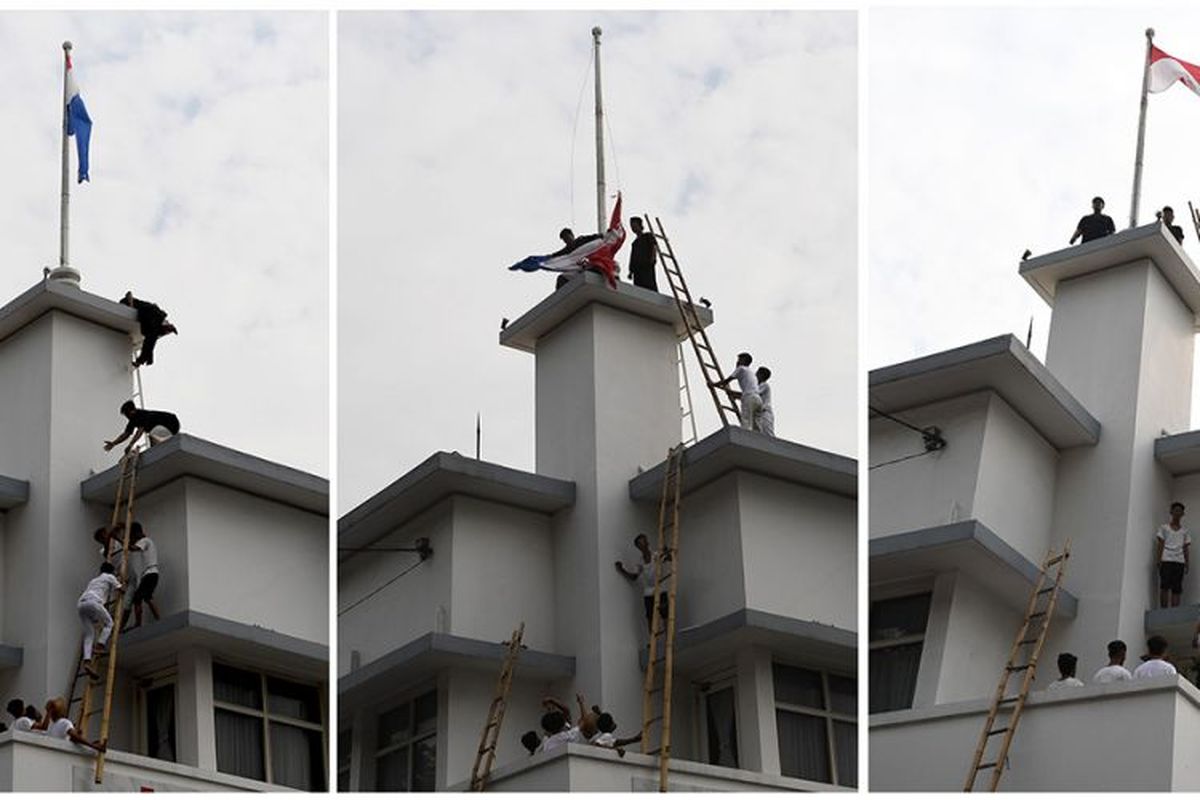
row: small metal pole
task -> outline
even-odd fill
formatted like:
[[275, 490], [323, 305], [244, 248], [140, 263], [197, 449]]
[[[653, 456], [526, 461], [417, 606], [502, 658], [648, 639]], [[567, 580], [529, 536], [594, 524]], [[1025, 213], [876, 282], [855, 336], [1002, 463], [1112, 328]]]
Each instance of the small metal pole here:
[[602, 233], [606, 230], [607, 224], [605, 166], [604, 157], [603, 114], [600, 55], [600, 39], [602, 32], [601, 27], [597, 26], [592, 29], [594, 44], [594, 61], [595, 75], [594, 79], [595, 101], [596, 170], [597, 180], [597, 232]]
[[52, 280], [71, 283], [78, 285], [81, 277], [78, 271], [70, 266], [69, 251], [70, 158], [69, 154], [68, 117], [70, 53], [72, 49], [72, 43], [66, 40], [62, 45], [64, 55], [62, 113], [60, 226], [60, 254], [58, 267], [50, 271], [46, 278]]
[[1145, 32], [1147, 43], [1140, 103], [1139, 125], [1138, 129], [1133, 186], [1130, 216], [1130, 228], [1136, 227], [1143, 167], [1143, 156], [1147, 107], [1149, 73], [1154, 32], [1153, 28], [1148, 28]]

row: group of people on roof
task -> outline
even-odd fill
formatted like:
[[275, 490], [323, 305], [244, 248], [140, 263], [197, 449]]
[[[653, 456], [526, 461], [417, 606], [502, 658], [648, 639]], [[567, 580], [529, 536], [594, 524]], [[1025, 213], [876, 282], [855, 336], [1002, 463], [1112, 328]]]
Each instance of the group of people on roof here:
[[[105, 742], [89, 740], [78, 732], [67, 715], [67, 703], [63, 697], [55, 697], [46, 701], [44, 715], [34, 705], [26, 705], [24, 701], [18, 698], [11, 699], [6, 706], [6, 711], [12, 719], [11, 728], [16, 731], [46, 735], [53, 739], [68, 740], [103, 753], [106, 748]], [[4, 723], [0, 723], [0, 733], [8, 728]]]
[[570, 709], [558, 700], [551, 697], [544, 698], [542, 704], [545, 712], [540, 719], [542, 733], [531, 730], [522, 735], [521, 742], [530, 755], [555, 752], [570, 743], [586, 744], [612, 749], [622, 756], [627, 745], [641, 741], [641, 733], [633, 737], [617, 738], [616, 733], [617, 725], [611, 714], [603, 711], [596, 705], [588, 706], [581, 692], [576, 697], [579, 708], [579, 718], [572, 724]]
[[[1074, 245], [1077, 239], [1084, 243], [1110, 235], [1115, 233], [1115, 226], [1112, 218], [1102, 213], [1106, 203], [1101, 196], [1097, 196], [1092, 199], [1093, 214], [1082, 216], [1068, 243]], [[1183, 229], [1174, 223], [1174, 212], [1172, 207], [1166, 206], [1156, 212], [1156, 218], [1181, 245], [1184, 238]]]

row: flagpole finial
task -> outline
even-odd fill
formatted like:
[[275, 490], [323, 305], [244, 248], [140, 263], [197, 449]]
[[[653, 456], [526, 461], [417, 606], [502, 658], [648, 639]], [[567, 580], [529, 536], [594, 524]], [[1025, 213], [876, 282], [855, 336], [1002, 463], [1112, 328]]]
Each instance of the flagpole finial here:
[[1154, 28], [1146, 28], [1145, 34], [1148, 39], [1152, 39], [1155, 34]]
[[602, 29], [598, 26], [593, 27], [591, 32], [594, 38], [599, 38], [602, 33]]
[[72, 43], [68, 40], [63, 42], [62, 47], [64, 51], [69, 51], [73, 49]]

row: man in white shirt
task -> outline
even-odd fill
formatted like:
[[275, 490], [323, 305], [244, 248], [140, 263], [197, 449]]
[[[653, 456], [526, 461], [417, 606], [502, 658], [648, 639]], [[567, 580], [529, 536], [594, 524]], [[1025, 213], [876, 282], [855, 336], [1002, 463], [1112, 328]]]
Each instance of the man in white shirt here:
[[159, 569], [156, 545], [144, 532], [140, 523], [135, 521], [130, 524], [131, 543], [130, 548], [137, 577], [137, 582], [132, 601], [135, 621], [131, 627], [139, 627], [142, 623], [142, 603], [147, 605], [156, 621], [161, 618], [153, 599], [153, 595], [159, 581]]
[[106, 752], [106, 741], [93, 742], [88, 740], [76, 730], [70, 719], [66, 717], [67, 705], [65, 699], [57, 696], [46, 703], [46, 713], [42, 720], [35, 726], [35, 730], [42, 731], [52, 738], [71, 740], [75, 744], [88, 747], [100, 752]]
[[1168, 647], [1168, 643], [1166, 639], [1158, 634], [1149, 638], [1147, 645], [1149, 655], [1148, 659], [1138, 666], [1133, 673], [1133, 679], [1138, 680], [1146, 678], [1153, 678], [1168, 675], [1176, 675], [1177, 671], [1174, 666], [1165, 660]]
[[760, 365], [755, 374], [758, 386], [758, 392], [761, 405], [758, 413], [755, 418], [755, 429], [768, 436], [774, 437], [774, 417], [771, 396], [771, 388], [768, 382], [772, 374], [769, 368]]
[[[635, 537], [634, 543], [642, 559], [631, 568], [619, 560], [615, 562], [616, 570], [630, 581], [637, 580], [641, 585], [644, 607], [648, 628], [653, 624], [654, 591], [657, 569], [657, 563], [651, 551], [648, 538], [645, 534], [640, 534]], [[660, 595], [659, 606], [660, 616], [665, 620], [668, 610], [668, 598], [664, 587]]]
[[1189, 568], [1190, 532], [1180, 523], [1185, 511], [1184, 505], [1177, 501], [1170, 505], [1170, 521], [1160, 526], [1156, 534], [1156, 561], [1158, 565], [1160, 581], [1160, 607], [1176, 607], [1180, 605], [1183, 588], [1183, 578]]
[[732, 392], [734, 396], [740, 399], [740, 409], [739, 414], [741, 427], [748, 430], [753, 430], [755, 417], [761, 407], [761, 400], [758, 393], [758, 384], [754, 373], [750, 371], [749, 367], [753, 360], [751, 354], [743, 352], [737, 355], [737, 365], [731, 375], [716, 383], [717, 388], [727, 387], [732, 381], [737, 380], [740, 391]]
[[30, 732], [35, 721], [28, 716], [26, 712], [26, 706], [23, 700], [19, 699], [11, 699], [6, 707], [6, 711], [13, 719], [12, 730]]
[[1132, 675], [1124, 666], [1127, 654], [1127, 645], [1121, 640], [1114, 640], [1108, 644], [1108, 650], [1109, 664], [1096, 672], [1092, 682], [1099, 684], [1105, 684], [1132, 680]]
[[[91, 580], [79, 598], [77, 604], [77, 610], [84, 633], [82, 669], [95, 679], [99, 677], [92, 667], [91, 661], [94, 649], [103, 650], [113, 629], [113, 620], [106, 607], [114, 591], [120, 590], [121, 585], [114, 575], [114, 566], [106, 561], [101, 566], [99, 575]], [[96, 624], [101, 626], [99, 637], [96, 636]]]
[[1074, 688], [1083, 687], [1085, 684], [1075, 676], [1077, 664], [1077, 657], [1073, 654], [1064, 652], [1059, 654], [1057, 662], [1060, 673], [1060, 679], [1053, 682], [1047, 687], [1047, 690], [1065, 688]]
[[542, 716], [541, 724], [546, 734], [541, 746], [541, 751], [545, 753], [551, 753], [569, 743], [582, 743], [587, 740], [581, 735], [579, 727], [570, 723], [570, 713], [568, 708], [560, 702], [553, 698], [544, 698], [543, 705], [549, 710]]

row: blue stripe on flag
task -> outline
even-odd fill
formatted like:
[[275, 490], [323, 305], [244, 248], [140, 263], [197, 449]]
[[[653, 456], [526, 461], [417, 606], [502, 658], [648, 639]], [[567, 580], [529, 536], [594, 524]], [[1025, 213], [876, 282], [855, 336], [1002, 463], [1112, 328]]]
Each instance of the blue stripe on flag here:
[[89, 149], [92, 121], [80, 96], [77, 92], [68, 103], [67, 124], [67, 134], [76, 138], [78, 158], [78, 182], [90, 181], [88, 172], [89, 166]]

